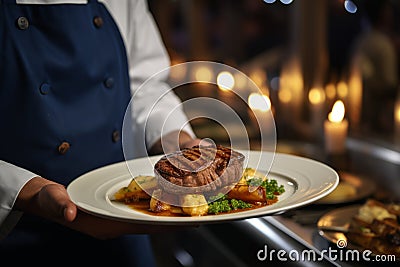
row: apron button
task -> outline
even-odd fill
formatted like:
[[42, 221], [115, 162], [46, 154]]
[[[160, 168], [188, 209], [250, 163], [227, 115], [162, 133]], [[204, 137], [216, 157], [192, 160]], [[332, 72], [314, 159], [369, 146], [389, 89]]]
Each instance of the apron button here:
[[102, 27], [103, 23], [103, 21], [102, 17], [98, 16], [95, 16], [93, 19], [93, 21], [94, 25], [98, 28]]
[[46, 83], [44, 83], [40, 86], [39, 90], [42, 95], [45, 95], [49, 93], [50, 89], [50, 85]]
[[120, 139], [120, 132], [117, 130], [115, 130], [112, 134], [112, 138], [113, 142], [118, 142]]
[[61, 143], [58, 148], [58, 152], [62, 155], [63, 155], [70, 149], [70, 145], [69, 143], [64, 141], [64, 142]]
[[107, 88], [111, 89], [114, 85], [114, 79], [110, 77], [111, 78], [107, 78], [104, 82], [104, 86]]
[[17, 25], [20, 30], [26, 30], [29, 26], [29, 22], [27, 18], [22, 16], [21, 18], [20, 16], [17, 20]]

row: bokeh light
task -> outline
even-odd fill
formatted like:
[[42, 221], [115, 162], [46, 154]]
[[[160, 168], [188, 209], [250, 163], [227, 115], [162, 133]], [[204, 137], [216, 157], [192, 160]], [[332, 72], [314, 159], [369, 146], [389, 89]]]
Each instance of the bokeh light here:
[[235, 84], [235, 81], [233, 76], [230, 72], [224, 71], [220, 73], [219, 73], [217, 77], [217, 83], [218, 87], [222, 90], [232, 90]]

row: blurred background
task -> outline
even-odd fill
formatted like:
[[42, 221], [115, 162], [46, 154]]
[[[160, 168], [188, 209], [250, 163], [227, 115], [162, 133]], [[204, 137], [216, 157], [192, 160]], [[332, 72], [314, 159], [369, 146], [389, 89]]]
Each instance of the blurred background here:
[[[159, 27], [173, 64], [201, 60], [214, 61], [232, 66], [250, 77], [269, 98], [277, 127], [277, 138], [322, 142], [324, 138], [323, 125], [336, 100], [340, 100], [344, 103], [349, 135], [376, 138], [396, 146], [396, 137], [400, 131], [400, 114], [395, 115], [399, 105], [398, 97], [399, 53], [400, 46], [399, 29], [399, 1], [345, 0], [263, 0], [149, 0], [149, 6]], [[174, 89], [183, 100], [201, 95], [218, 97], [218, 86], [212, 85], [202, 86], [188, 85]], [[226, 137], [220, 130], [212, 131], [203, 131], [211, 125], [204, 126], [201, 122], [191, 121], [196, 132], [202, 137], [212, 137], [217, 141], [224, 142]], [[245, 108], [231, 100], [230, 105], [242, 114], [246, 113]], [[179, 73], [172, 73], [174, 79], [179, 79]], [[249, 130], [250, 136], [253, 130], [250, 126]], [[243, 119], [246, 124], [246, 116]]]

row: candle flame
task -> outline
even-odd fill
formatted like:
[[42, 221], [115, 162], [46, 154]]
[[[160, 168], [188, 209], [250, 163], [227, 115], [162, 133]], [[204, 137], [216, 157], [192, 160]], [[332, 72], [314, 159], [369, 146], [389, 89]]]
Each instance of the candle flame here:
[[258, 110], [266, 112], [267, 111], [271, 109], [271, 102], [268, 96], [263, 94], [253, 93], [251, 93], [248, 98], [248, 102], [251, 109], [254, 110]]
[[329, 121], [338, 123], [342, 121], [344, 117], [345, 113], [345, 109], [344, 104], [341, 100], [337, 100], [334, 104], [331, 111], [328, 116]]

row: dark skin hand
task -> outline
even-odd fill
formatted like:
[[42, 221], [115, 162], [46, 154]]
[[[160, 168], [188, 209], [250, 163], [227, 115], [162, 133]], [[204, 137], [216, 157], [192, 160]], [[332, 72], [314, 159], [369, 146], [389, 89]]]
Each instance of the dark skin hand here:
[[16, 204], [16, 208], [35, 215], [54, 221], [72, 229], [79, 231], [99, 239], [110, 239], [125, 234], [136, 234], [153, 233], [179, 230], [178, 226], [155, 226], [122, 222], [110, 220], [91, 215], [80, 210], [77, 207], [70, 199], [64, 186], [40, 177], [35, 177], [26, 184], [21, 191]]
[[[99, 239], [108, 239], [120, 236], [126, 234], [146, 234], [180, 230], [185, 228], [177, 226], [167, 226], [140, 224], [116, 221], [98, 217], [84, 212], [78, 209], [76, 205], [72, 202], [67, 192], [66, 188], [62, 185], [46, 179], [42, 177], [35, 177], [27, 182], [21, 190], [16, 201], [14, 208], [38, 216], [45, 218], [86, 234]], [[192, 139], [188, 134], [184, 133], [178, 134], [175, 132], [170, 134], [168, 138], [175, 138], [179, 135], [179, 144], [180, 148], [187, 147], [191, 147], [200, 143], [200, 139]], [[154, 155], [164, 150], [156, 146], [162, 144], [160, 142], [151, 148]], [[179, 149], [175, 146], [169, 146], [167, 151], [164, 146], [165, 153], [169, 153]]]

